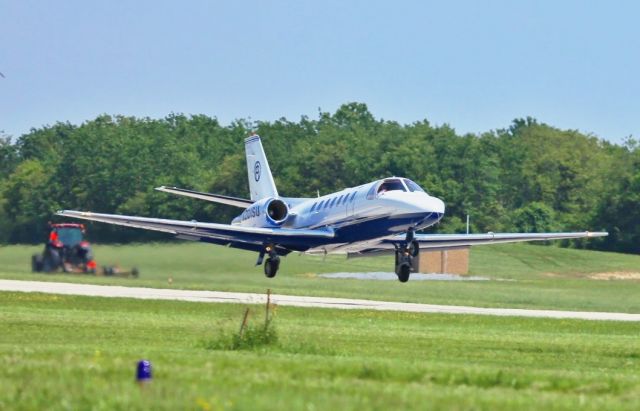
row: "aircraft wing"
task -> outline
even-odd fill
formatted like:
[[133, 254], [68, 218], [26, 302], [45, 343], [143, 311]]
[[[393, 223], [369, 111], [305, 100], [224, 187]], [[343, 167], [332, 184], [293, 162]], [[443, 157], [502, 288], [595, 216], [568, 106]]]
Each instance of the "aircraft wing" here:
[[300, 247], [318, 240], [324, 240], [335, 237], [332, 229], [313, 229], [261, 228], [212, 223], [140, 217], [97, 213], [68, 210], [57, 211], [57, 215], [124, 226], [163, 232], [172, 234], [182, 239], [207, 242], [255, 251], [262, 251], [265, 244], [275, 243], [280, 254], [285, 254], [293, 250], [301, 252]]
[[[547, 233], [490, 233], [481, 234], [416, 234], [415, 238], [419, 243], [421, 249], [442, 250], [473, 246], [478, 245], [553, 240], [583, 238], [590, 238], [608, 236], [608, 232], [569, 232]], [[404, 242], [405, 235], [399, 235], [382, 241], [374, 246], [370, 244], [367, 248], [354, 252], [349, 253], [350, 257], [388, 254], [395, 251], [395, 246]]]
[[[552, 240], [599, 237], [609, 235], [605, 232], [569, 232], [547, 233], [490, 233], [481, 234], [419, 234], [415, 235], [415, 239], [420, 243], [421, 248], [447, 248], [465, 246], [469, 246], [489, 244]], [[404, 240], [404, 236], [397, 236], [393, 239], [397, 242]]]
[[215, 194], [201, 192], [173, 187], [168, 187], [163, 186], [154, 188], [159, 191], [180, 195], [198, 199], [230, 205], [245, 209], [254, 203], [253, 201], [246, 199], [234, 197]]

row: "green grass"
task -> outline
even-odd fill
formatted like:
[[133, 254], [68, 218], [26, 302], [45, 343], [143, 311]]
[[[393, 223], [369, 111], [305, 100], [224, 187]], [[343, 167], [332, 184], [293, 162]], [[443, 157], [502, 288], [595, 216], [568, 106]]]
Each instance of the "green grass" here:
[[[123, 268], [137, 266], [142, 271], [139, 279], [114, 278], [67, 274], [46, 275], [29, 273], [30, 254], [40, 251], [41, 247], [19, 246], [0, 247], [0, 278], [23, 279], [46, 281], [66, 281], [137, 286], [253, 292], [262, 292], [271, 287], [274, 293], [285, 294], [364, 298], [382, 300], [493, 307], [532, 308], [640, 313], [640, 280], [596, 281], [588, 278], [588, 273], [622, 271], [640, 272], [640, 256], [568, 249], [531, 245], [503, 245], [474, 247], [471, 252], [471, 274], [488, 277], [490, 281], [463, 282], [459, 281], [411, 281], [405, 284], [394, 281], [369, 281], [320, 278], [319, 273], [354, 271], [392, 271], [392, 257], [348, 260], [342, 257], [330, 256], [326, 258], [293, 254], [283, 259], [280, 271], [275, 279], [264, 278], [261, 267], [254, 267], [256, 254], [211, 245], [185, 242], [181, 243], [122, 246], [96, 246], [95, 251], [99, 264], [120, 264]], [[167, 283], [170, 276], [173, 284]]]
[[[2, 292], [0, 298], [0, 410], [67, 409], [212, 409], [216, 410], [291, 409], [337, 410], [442, 409], [458, 410], [541, 409], [621, 409], [636, 410], [640, 408], [640, 324], [635, 323], [419, 314], [278, 307], [273, 321], [278, 335], [277, 343], [248, 350], [207, 349], [203, 342], [238, 329], [245, 307], [237, 305], [79, 297]], [[153, 361], [154, 381], [142, 389], [134, 383], [135, 362], [143, 358]], [[262, 307], [255, 306], [251, 318], [255, 324], [263, 321]]]

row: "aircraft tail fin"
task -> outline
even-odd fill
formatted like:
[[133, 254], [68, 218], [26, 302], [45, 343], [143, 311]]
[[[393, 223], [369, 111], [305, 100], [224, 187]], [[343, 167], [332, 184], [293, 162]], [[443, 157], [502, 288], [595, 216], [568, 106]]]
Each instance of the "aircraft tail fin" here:
[[278, 194], [260, 138], [258, 135], [253, 135], [245, 139], [245, 145], [250, 195], [251, 201], [257, 201], [269, 197], [278, 197]]

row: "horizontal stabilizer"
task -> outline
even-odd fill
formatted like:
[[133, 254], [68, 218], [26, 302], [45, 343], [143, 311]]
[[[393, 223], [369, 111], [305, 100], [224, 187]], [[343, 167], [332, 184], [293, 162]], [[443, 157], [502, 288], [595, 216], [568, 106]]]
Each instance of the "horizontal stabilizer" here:
[[222, 195], [201, 192], [173, 187], [169, 187], [162, 186], [160, 187], [154, 188], [159, 191], [175, 194], [198, 199], [225, 204], [245, 209], [254, 203], [253, 201], [246, 199]]

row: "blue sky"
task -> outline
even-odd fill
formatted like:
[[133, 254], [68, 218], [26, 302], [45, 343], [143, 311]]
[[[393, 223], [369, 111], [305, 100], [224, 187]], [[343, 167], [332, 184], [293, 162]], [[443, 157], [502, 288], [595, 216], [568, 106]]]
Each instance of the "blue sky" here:
[[160, 117], [172, 112], [216, 116], [224, 125], [240, 117], [256, 120], [299, 119], [302, 114], [316, 119], [318, 110], [333, 111], [343, 102], [365, 102], [376, 117], [407, 123], [427, 119], [434, 124], [448, 123], [459, 132], [480, 132], [507, 127], [514, 118], [528, 116], [562, 128], [578, 129], [618, 143], [629, 135], [640, 137], [640, 2], [542, 1], [466, 1], [462, 2], [396, 1], [227, 1], [164, 2], [160, 1], [0, 1], [0, 70], [6, 78], [0, 77], [0, 130], [16, 137], [32, 128], [64, 120], [78, 124], [102, 113]]

